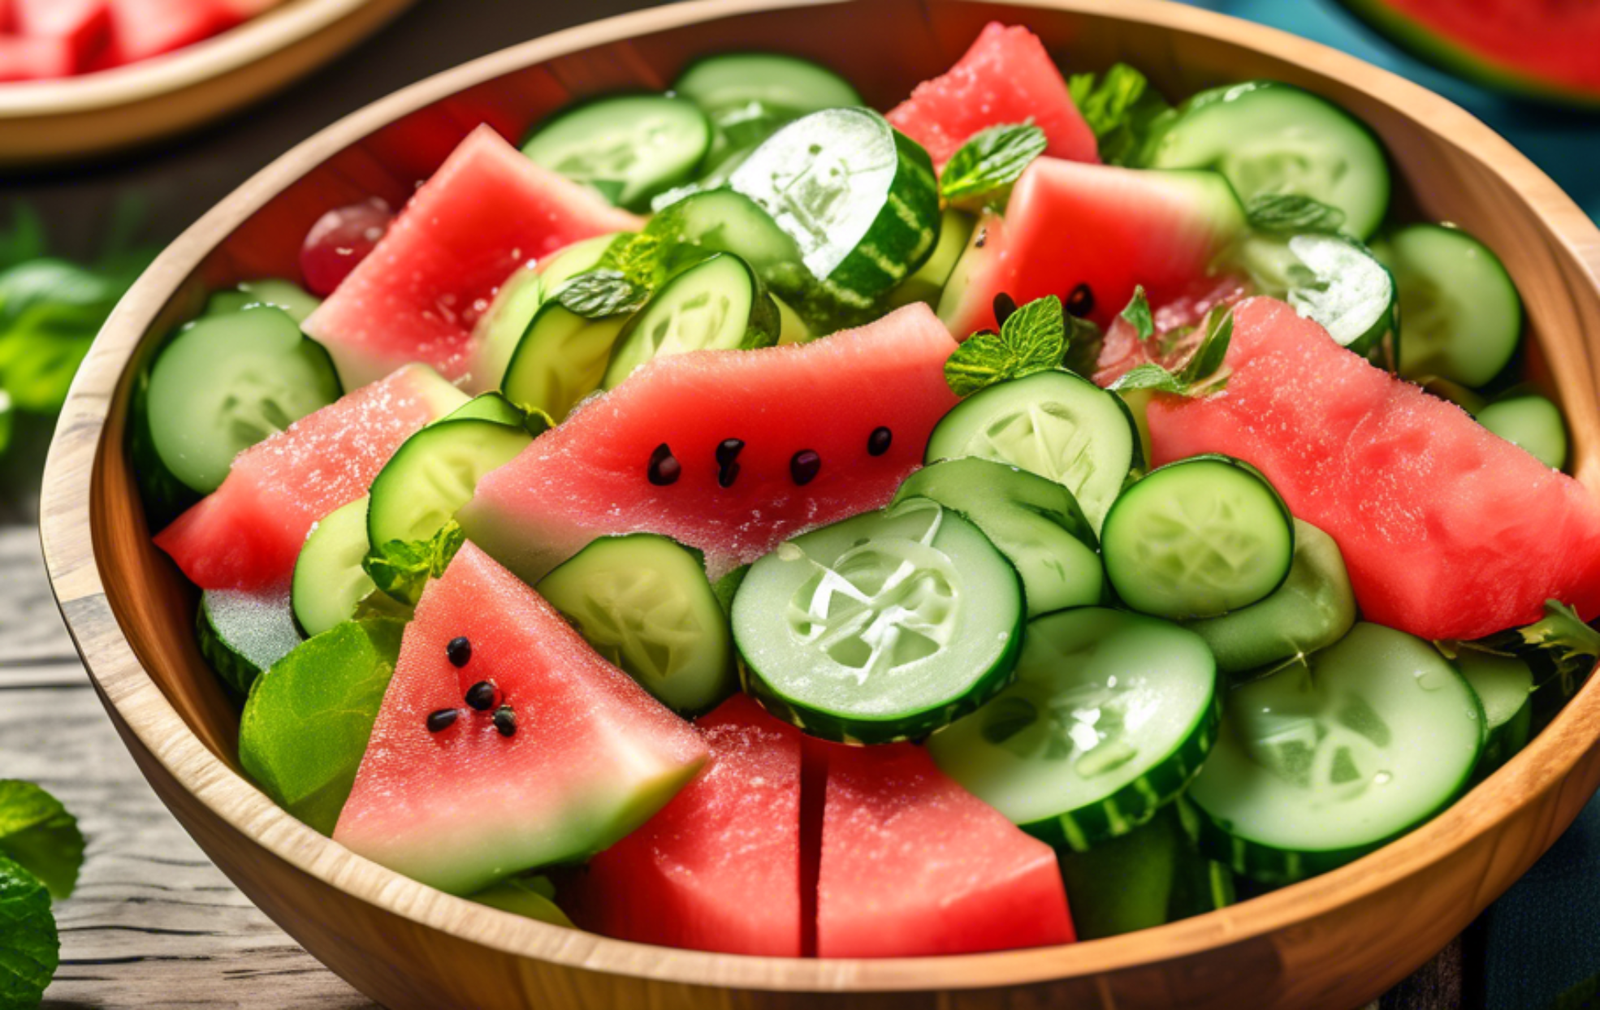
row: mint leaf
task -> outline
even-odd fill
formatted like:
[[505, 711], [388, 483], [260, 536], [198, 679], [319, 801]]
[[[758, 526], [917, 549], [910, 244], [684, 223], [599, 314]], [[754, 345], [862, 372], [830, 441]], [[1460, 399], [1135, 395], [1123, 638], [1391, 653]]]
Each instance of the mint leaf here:
[[1135, 367], [1118, 378], [1108, 388], [1113, 391], [1149, 390], [1182, 395], [1187, 389], [1180, 379], [1161, 365], [1154, 363], [1145, 363]]
[[1126, 64], [1117, 63], [1101, 75], [1090, 73], [1072, 75], [1068, 83], [1071, 97], [1097, 138], [1100, 157], [1106, 164], [1129, 165], [1134, 163], [1157, 118], [1170, 110], [1170, 106], [1142, 73]]
[[1121, 318], [1132, 325], [1141, 341], [1149, 340], [1154, 335], [1154, 324], [1151, 309], [1143, 286], [1137, 286], [1129, 303], [1120, 314]]
[[940, 195], [948, 204], [969, 209], [1004, 203], [1010, 187], [1036, 158], [1043, 154], [1049, 144], [1044, 131], [1031, 123], [996, 125], [973, 135], [946, 163], [940, 175]]
[[465, 541], [465, 535], [458, 523], [452, 520], [427, 541], [390, 541], [373, 549], [363, 561], [363, 567], [379, 589], [401, 602], [415, 607], [428, 581], [442, 574]]
[[1210, 395], [1225, 388], [1229, 374], [1225, 361], [1233, 330], [1232, 308], [1214, 310], [1207, 316], [1205, 335], [1181, 370], [1176, 374], [1160, 364], [1151, 362], [1137, 366], [1120, 377], [1107, 388], [1115, 391], [1147, 390], [1189, 397]]
[[598, 269], [577, 275], [566, 282], [553, 296], [554, 300], [573, 313], [591, 319], [599, 319], [635, 311], [643, 305], [649, 294], [648, 290], [631, 280], [620, 270]]
[[45, 883], [53, 897], [63, 899], [70, 896], [75, 886], [85, 850], [85, 841], [75, 819], [58, 800], [37, 785], [15, 780], [0, 780], [0, 858], [7, 858], [21, 865]]
[[52, 911], [50, 894], [44, 883], [15, 862], [0, 857], [0, 1009], [15, 1010], [37, 1007], [59, 964], [59, 937]]
[[1280, 234], [1296, 234], [1315, 233], [1338, 234], [1345, 220], [1345, 212], [1307, 196], [1296, 194], [1278, 194], [1262, 193], [1252, 198], [1245, 209], [1250, 224], [1256, 231]]
[[1060, 366], [1068, 350], [1065, 317], [1060, 299], [1053, 295], [1026, 303], [1009, 315], [998, 334], [982, 333], [972, 336], [955, 350], [945, 364], [945, 378], [957, 396], [966, 396], [996, 383], [1023, 377]]
[[1562, 695], [1570, 695], [1588, 678], [1600, 656], [1600, 631], [1585, 623], [1574, 609], [1552, 598], [1545, 603], [1545, 615], [1534, 623], [1495, 634], [1471, 643], [1472, 648], [1504, 655], [1519, 656], [1529, 661], [1540, 676], [1539, 686], [1558, 681]]

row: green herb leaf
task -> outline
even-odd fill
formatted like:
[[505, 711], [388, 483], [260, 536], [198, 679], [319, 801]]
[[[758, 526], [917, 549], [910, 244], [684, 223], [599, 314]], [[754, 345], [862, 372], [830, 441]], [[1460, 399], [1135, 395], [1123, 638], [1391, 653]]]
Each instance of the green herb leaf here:
[[945, 201], [954, 206], [973, 209], [1004, 203], [1010, 188], [1030, 164], [1047, 149], [1048, 140], [1043, 130], [1030, 123], [996, 125], [973, 135], [946, 163], [940, 175], [940, 193]]
[[1200, 345], [1183, 369], [1181, 379], [1191, 388], [1209, 384], [1222, 373], [1227, 352], [1231, 343], [1234, 321], [1231, 308], [1222, 308], [1208, 313], [1205, 324], [1205, 335]]
[[1153, 363], [1145, 363], [1135, 367], [1118, 378], [1108, 388], [1114, 391], [1149, 390], [1180, 395], [1186, 392], [1186, 387], [1178, 377], [1159, 364]]
[[63, 899], [69, 897], [74, 889], [83, 859], [85, 842], [76, 820], [59, 801], [37, 785], [15, 780], [0, 780], [0, 857], [9, 859], [24, 867], [46, 884], [53, 897]]
[[1137, 286], [1129, 303], [1120, 314], [1121, 318], [1132, 325], [1141, 341], [1148, 340], [1154, 335], [1154, 325], [1152, 313], [1145, 291], [1142, 286]]
[[1498, 654], [1522, 657], [1527, 660], [1539, 676], [1539, 686], [1558, 681], [1561, 693], [1565, 696], [1575, 692], [1591, 673], [1600, 657], [1600, 631], [1585, 623], [1574, 609], [1556, 600], [1546, 600], [1544, 617], [1532, 624], [1498, 633], [1469, 643], [1469, 647]]
[[1258, 231], [1279, 234], [1325, 233], [1337, 234], [1345, 222], [1345, 212], [1307, 196], [1296, 194], [1279, 194], [1263, 193], [1255, 196], [1248, 203], [1246, 211], [1251, 227]]
[[993, 384], [1060, 367], [1068, 350], [1065, 317], [1060, 299], [1053, 295], [1026, 303], [1015, 310], [1002, 325], [1000, 335], [983, 333], [972, 336], [953, 352], [945, 365], [946, 381], [958, 396], [967, 396]]
[[49, 891], [43, 882], [15, 862], [0, 857], [0, 1008], [15, 1010], [37, 1007], [59, 964], [59, 936], [53, 916]]
[[1097, 369], [1103, 343], [1103, 333], [1093, 321], [1070, 315], [1066, 317], [1067, 329], [1067, 347], [1062, 362], [1065, 367], [1081, 376], [1092, 376]]
[[1075, 104], [1097, 137], [1100, 157], [1107, 164], [1129, 165], [1134, 162], [1157, 117], [1170, 111], [1170, 105], [1150, 84], [1142, 72], [1118, 62], [1101, 75], [1090, 73], [1072, 75], [1069, 81], [1069, 90]]
[[636, 311], [648, 299], [649, 291], [631, 280], [620, 270], [598, 269], [572, 277], [553, 295], [556, 301], [571, 312], [590, 319], [598, 319]]
[[25, 262], [42, 257], [47, 253], [42, 220], [33, 208], [25, 204], [18, 204], [13, 214], [11, 229], [0, 233], [0, 270], [5, 270]]
[[434, 537], [425, 541], [407, 541], [393, 540], [374, 549], [363, 561], [363, 567], [378, 588], [401, 602], [415, 607], [428, 581], [442, 574], [465, 541], [465, 535], [459, 524], [451, 520]]

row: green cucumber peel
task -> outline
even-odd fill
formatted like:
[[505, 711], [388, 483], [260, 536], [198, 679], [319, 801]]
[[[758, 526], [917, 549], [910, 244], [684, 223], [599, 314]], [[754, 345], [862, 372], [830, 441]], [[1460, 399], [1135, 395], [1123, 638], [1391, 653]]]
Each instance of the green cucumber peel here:
[[1341, 232], [1346, 216], [1343, 211], [1305, 195], [1281, 193], [1261, 193], [1250, 199], [1246, 207], [1246, 213], [1250, 226], [1258, 232], [1289, 235], [1311, 233], [1336, 234]]
[[374, 548], [364, 560], [362, 566], [379, 590], [400, 602], [415, 607], [428, 580], [441, 576], [465, 541], [465, 533], [457, 522], [451, 520], [429, 540], [411, 541], [393, 540]]
[[1151, 86], [1144, 74], [1127, 64], [1117, 63], [1101, 74], [1087, 73], [1071, 75], [1068, 82], [1070, 96], [1097, 138], [1100, 158], [1107, 164], [1126, 166], [1131, 165], [1149, 133], [1152, 121], [1172, 108], [1163, 96]]
[[939, 178], [940, 196], [949, 205], [968, 210], [1003, 207], [1013, 185], [1031, 163], [1046, 151], [1048, 140], [1044, 131], [1030, 121], [1019, 124], [1001, 124], [984, 129], [967, 140], [945, 164]]
[[999, 334], [981, 332], [972, 336], [951, 353], [944, 367], [946, 381], [957, 396], [966, 397], [992, 385], [1060, 367], [1068, 351], [1068, 338], [1064, 311], [1059, 297], [1051, 295], [1027, 303], [1014, 310], [1003, 322]]

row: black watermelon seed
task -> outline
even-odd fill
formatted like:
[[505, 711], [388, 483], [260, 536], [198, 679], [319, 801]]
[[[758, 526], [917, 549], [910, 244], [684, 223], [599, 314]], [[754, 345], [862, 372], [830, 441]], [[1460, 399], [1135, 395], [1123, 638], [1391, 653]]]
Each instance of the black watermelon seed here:
[[718, 482], [720, 487], [726, 489], [732, 487], [740, 472], [740, 465], [736, 462], [730, 461], [719, 467]]
[[446, 650], [447, 657], [451, 664], [457, 668], [465, 667], [471, 659], [472, 651], [471, 644], [468, 638], [464, 636], [460, 636], [448, 641]]
[[488, 711], [494, 705], [496, 692], [495, 684], [488, 681], [480, 681], [470, 687], [466, 693], [465, 699], [469, 706], [480, 712]]
[[794, 455], [791, 460], [790, 467], [792, 479], [798, 485], [806, 485], [816, 478], [822, 466], [822, 460], [819, 454], [812, 450], [802, 450]]
[[1080, 318], [1090, 315], [1095, 310], [1095, 299], [1091, 288], [1085, 283], [1080, 283], [1070, 293], [1065, 304], [1066, 311], [1070, 314]]
[[1002, 327], [1006, 321], [1017, 309], [1017, 305], [1014, 299], [1008, 293], [1000, 292], [993, 297], [993, 309], [996, 320]]
[[681, 465], [672, 454], [669, 444], [663, 443], [653, 451], [647, 470], [647, 477], [652, 485], [665, 486], [675, 483], [681, 475]]
[[872, 431], [869, 437], [867, 446], [869, 454], [874, 457], [882, 456], [888, 452], [892, 444], [892, 430], [885, 426], [881, 426]]
[[459, 716], [459, 711], [455, 709], [442, 709], [433, 712], [427, 717], [426, 724], [428, 731], [435, 734], [441, 732], [450, 727], [456, 722]]
[[501, 736], [509, 738], [515, 734], [517, 730], [516, 714], [513, 708], [508, 705], [502, 705], [493, 715], [493, 724]]
[[743, 439], [729, 438], [720, 443], [715, 452], [717, 462], [722, 466], [726, 466], [734, 461], [745, 446]]
[[987, 227], [980, 227], [974, 242], [975, 249], [983, 249], [987, 242]]

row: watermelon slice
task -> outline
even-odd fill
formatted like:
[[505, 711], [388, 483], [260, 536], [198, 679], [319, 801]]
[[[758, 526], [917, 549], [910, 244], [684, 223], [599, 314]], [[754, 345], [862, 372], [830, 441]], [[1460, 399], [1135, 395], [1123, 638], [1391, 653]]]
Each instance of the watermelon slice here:
[[0, 35], [0, 82], [14, 82], [53, 79], [72, 75], [78, 67], [71, 45], [64, 40]]
[[311, 525], [337, 508], [364, 495], [385, 462], [410, 434], [465, 402], [468, 398], [425, 366], [406, 366], [381, 382], [348, 394], [238, 455], [222, 485], [156, 536], [155, 543], [172, 557], [190, 580], [204, 589], [261, 589], [286, 583]]
[[1230, 185], [1219, 175], [1206, 171], [1159, 171], [1081, 164], [1041, 157], [1026, 170], [1012, 192], [1003, 218], [985, 215], [947, 285], [938, 312], [959, 340], [982, 328], [997, 329], [992, 302], [997, 294], [1007, 293], [1019, 304], [1054, 293], [1073, 311], [1107, 327], [1141, 284], [1155, 306], [1177, 300], [1204, 281], [1215, 258], [1245, 227], [1245, 216]]
[[[442, 577], [427, 586], [403, 638], [401, 653], [354, 784], [332, 837], [353, 851], [433, 887], [464, 895], [526, 869], [585, 857], [608, 847], [647, 821], [696, 775], [709, 756], [705, 745], [691, 727], [659, 704], [630, 678], [601, 659], [556, 611], [532, 590], [469, 543], [462, 547]], [[496, 686], [496, 714], [472, 710], [462, 700], [469, 687], [484, 680]], [[470, 644], [470, 656], [459, 669], [460, 650], [446, 645], [463, 636]], [[442, 728], [430, 716], [449, 710], [457, 713], [454, 723]], [[515, 727], [508, 736], [502, 730], [507, 705]]]
[[988, 24], [961, 59], [947, 73], [918, 85], [909, 98], [887, 114], [892, 125], [927, 149], [936, 166], [942, 166], [969, 137], [990, 126], [1031, 121], [1043, 130], [1049, 143], [1047, 154], [1056, 158], [1086, 162], [1099, 162], [1096, 137], [1072, 100], [1065, 80], [1036, 35], [1023, 26], [1008, 27], [996, 22]]
[[560, 883], [560, 903], [581, 927], [618, 939], [683, 948], [751, 955], [797, 957], [802, 953], [800, 850], [801, 733], [769, 715], [747, 696], [738, 693], [697, 723], [713, 757], [706, 771], [648, 823]]
[[[242, 18], [220, 0], [108, 0], [111, 20], [111, 62], [118, 64], [130, 63], [162, 55], [204, 40], [238, 24]], [[47, 5], [61, 0], [41, 0]]]
[[[52, 71], [62, 62], [68, 69], [47, 76], [64, 76], [85, 68], [108, 42], [111, 30], [111, 14], [106, 0], [9, 0], [13, 30], [30, 40], [38, 40], [31, 48], [40, 53], [47, 47], [64, 54], [52, 57]], [[16, 49], [26, 44], [7, 39], [7, 49]]]
[[1027, 834], [941, 773], [923, 748], [909, 743], [859, 748], [807, 739], [808, 760], [825, 760], [826, 786], [817, 897], [817, 954], [821, 957], [887, 957], [956, 954], [1070, 943], [1075, 937], [1064, 888], [1052, 848]]
[[[557, 428], [541, 436], [515, 460], [480, 480], [475, 497], [457, 516], [471, 539], [532, 583], [599, 535], [655, 531], [706, 551], [713, 572], [760, 557], [802, 529], [824, 524], [885, 505], [902, 479], [918, 466], [932, 426], [957, 402], [943, 378], [943, 363], [956, 345], [926, 305], [917, 302], [863, 327], [813, 342], [751, 351], [706, 351], [655, 359], [613, 391], [582, 406]], [[728, 439], [742, 440], [736, 476], [729, 487], [720, 486], [718, 448]], [[796, 481], [796, 457], [807, 451], [821, 456], [821, 470], [803, 485]], [[877, 456], [868, 453], [869, 440], [880, 426], [891, 431], [889, 449]], [[667, 484], [658, 464], [669, 453], [676, 476]]]
[[1238, 307], [1228, 361], [1233, 371], [1225, 393], [1202, 401], [1159, 397], [1147, 411], [1156, 465], [1200, 453], [1223, 452], [1255, 464], [1273, 482], [1295, 515], [1326, 531], [1338, 542], [1365, 619], [1429, 639], [1474, 638], [1537, 620], [1547, 597], [1567, 602], [1589, 620], [1600, 614], [1600, 501], [1578, 482], [1537, 462], [1529, 453], [1489, 433], [1459, 408], [1365, 362], [1282, 302], [1257, 297]]
[[638, 230], [642, 219], [607, 204], [595, 193], [531, 162], [489, 127], [476, 129], [412, 198], [380, 242], [306, 323], [305, 330], [329, 349], [347, 389], [373, 382], [405, 362], [422, 361], [477, 393], [497, 385], [500, 375], [474, 374], [473, 323], [490, 307], [500, 284], [519, 267], [581, 239], [609, 232]]

